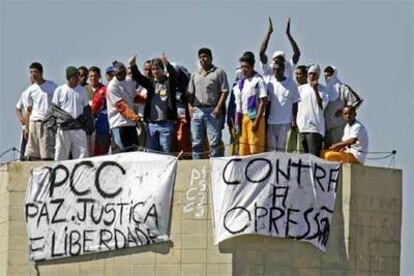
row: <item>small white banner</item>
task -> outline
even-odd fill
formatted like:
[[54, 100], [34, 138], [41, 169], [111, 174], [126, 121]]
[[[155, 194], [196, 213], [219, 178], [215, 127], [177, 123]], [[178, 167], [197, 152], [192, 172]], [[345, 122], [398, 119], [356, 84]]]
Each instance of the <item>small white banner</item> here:
[[336, 192], [339, 176], [340, 164], [336, 162], [329, 162], [309, 154], [294, 154], [275, 152], [269, 152], [245, 157], [231, 157], [211, 158], [211, 192], [213, 215], [213, 224], [215, 244], [227, 239], [240, 235], [249, 234], [256, 234], [268, 236], [294, 239], [309, 242], [321, 250], [325, 252], [329, 235], [330, 225], [335, 203]]
[[57, 162], [50, 166], [46, 166], [34, 169], [28, 184], [26, 195], [25, 213], [29, 242], [29, 258], [34, 261], [47, 260], [110, 250], [147, 245], [169, 240], [169, 231], [172, 191], [175, 180], [177, 161], [175, 157], [157, 154], [138, 152], [133, 152], [86, 159]]

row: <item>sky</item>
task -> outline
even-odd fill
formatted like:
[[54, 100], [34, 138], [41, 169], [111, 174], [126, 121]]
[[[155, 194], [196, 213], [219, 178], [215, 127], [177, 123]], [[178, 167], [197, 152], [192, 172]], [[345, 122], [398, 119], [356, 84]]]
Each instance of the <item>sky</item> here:
[[[138, 65], [147, 59], [159, 56], [161, 52], [166, 52], [170, 59], [193, 71], [196, 67], [198, 49], [205, 46], [213, 50], [213, 63], [227, 71], [229, 82], [233, 80], [238, 58], [244, 51], [251, 50], [258, 55], [261, 40], [267, 29], [267, 17], [272, 16], [274, 30], [269, 44], [268, 55], [277, 50], [284, 50], [290, 57], [292, 52], [285, 34], [286, 18], [291, 17], [291, 31], [301, 50], [300, 64], [320, 63], [322, 68], [331, 64], [337, 67], [339, 78], [360, 93], [366, 99], [358, 112], [358, 117], [367, 127], [370, 139], [370, 151], [377, 152], [396, 150], [395, 167], [403, 170], [403, 215], [401, 275], [414, 274], [414, 237], [409, 234], [414, 232], [414, 202], [410, 197], [414, 192], [413, 178], [414, 156], [414, 114], [411, 108], [414, 104], [413, 89], [413, 32], [414, 2], [382, 1], [330, 1], [249, 2], [243, 1], [110, 1], [42, 1], [0, 0], [0, 153], [14, 146], [18, 147], [21, 131], [15, 113], [15, 105], [21, 92], [28, 86], [28, 67], [32, 61], [40, 61], [43, 65], [45, 78], [62, 85], [65, 80], [65, 68], [70, 65], [97, 65], [103, 69], [114, 60], [126, 61], [129, 56], [136, 53]], [[367, 160], [368, 165], [389, 167], [389, 160]], [[0, 162], [13, 159], [13, 154], [6, 154]], [[368, 158], [378, 156], [372, 153]]]

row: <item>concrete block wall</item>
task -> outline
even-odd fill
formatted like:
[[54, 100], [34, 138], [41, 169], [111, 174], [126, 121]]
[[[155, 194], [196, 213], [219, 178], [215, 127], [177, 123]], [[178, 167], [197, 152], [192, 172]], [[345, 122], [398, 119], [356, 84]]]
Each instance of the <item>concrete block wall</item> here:
[[28, 262], [26, 229], [23, 217], [25, 192], [30, 170], [44, 164], [37, 162], [13, 163], [0, 168], [0, 275], [113, 275], [119, 276], [136, 275], [322, 275], [399, 275], [402, 196], [402, 171], [345, 164], [343, 168], [327, 250], [324, 254], [309, 244], [292, 240], [254, 236], [242, 236], [222, 242], [219, 246], [214, 246], [212, 228], [209, 192], [209, 160], [179, 161], [176, 182], [174, 190], [171, 226], [171, 242], [139, 248], [132, 248], [41, 263], [36, 266]]
[[8, 177], [8, 165], [2, 165], [0, 168], [0, 275], [7, 275], [8, 249], [8, 232], [9, 227], [8, 206], [9, 198], [7, 189]]

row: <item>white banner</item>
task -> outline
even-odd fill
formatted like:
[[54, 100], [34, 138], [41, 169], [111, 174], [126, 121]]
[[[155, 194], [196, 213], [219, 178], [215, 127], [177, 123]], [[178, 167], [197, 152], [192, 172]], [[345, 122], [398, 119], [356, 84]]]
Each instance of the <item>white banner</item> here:
[[232, 237], [245, 234], [256, 234], [275, 237], [289, 238], [309, 242], [321, 250], [325, 251], [329, 235], [330, 225], [334, 207], [340, 167], [339, 163], [326, 161], [309, 154], [292, 154], [276, 152], [270, 152], [244, 157], [224, 157], [211, 159], [211, 192], [213, 215], [213, 224], [215, 244]]
[[168, 241], [172, 192], [176, 173], [177, 159], [170, 156], [140, 152], [133, 152], [86, 159], [57, 162], [50, 166], [46, 166], [34, 169], [28, 184], [26, 195], [25, 215], [29, 240], [29, 256], [32, 261], [46, 260], [90, 253], [139, 246]]

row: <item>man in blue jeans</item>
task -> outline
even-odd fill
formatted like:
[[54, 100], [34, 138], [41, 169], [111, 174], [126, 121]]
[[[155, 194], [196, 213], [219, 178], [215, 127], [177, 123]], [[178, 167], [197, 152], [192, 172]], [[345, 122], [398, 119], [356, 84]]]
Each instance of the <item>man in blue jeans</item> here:
[[226, 74], [223, 70], [218, 68], [212, 64], [212, 53], [210, 49], [206, 48], [201, 48], [198, 53], [200, 68], [194, 72], [191, 76], [188, 88], [189, 103], [188, 104], [191, 120], [191, 131], [192, 141], [193, 159], [202, 159], [206, 136], [208, 138], [211, 157], [218, 157], [223, 155], [223, 149], [221, 149], [222, 132], [222, 127], [224, 118], [223, 109], [229, 90], [229, 86]]

